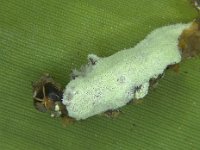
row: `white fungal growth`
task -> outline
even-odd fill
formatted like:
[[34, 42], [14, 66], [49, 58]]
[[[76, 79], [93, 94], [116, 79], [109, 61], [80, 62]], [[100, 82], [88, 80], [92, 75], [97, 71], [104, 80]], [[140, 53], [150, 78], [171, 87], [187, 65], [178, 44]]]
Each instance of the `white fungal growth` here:
[[91, 116], [110, 110], [116, 109], [125, 105], [132, 99], [139, 99], [144, 97], [148, 92], [149, 84], [149, 80], [153, 78], [157, 78], [161, 74], [162, 74], [168, 65], [179, 63], [181, 60], [181, 56], [180, 52], [178, 48], [178, 38], [181, 33], [185, 28], [189, 27], [190, 24], [177, 24], [160, 28], [155, 30], [148, 35], [144, 40], [140, 42], [133, 48], [128, 49], [120, 51], [110, 56], [105, 58], [101, 58], [93, 54], [88, 55], [89, 62], [83, 71], [79, 73], [75, 72], [75, 79], [70, 81], [66, 87], [63, 97], [63, 103], [66, 107], [69, 116], [75, 118], [76, 120], [85, 119]]
[[55, 106], [55, 110], [57, 113], [60, 109], [58, 104], [56, 104]]

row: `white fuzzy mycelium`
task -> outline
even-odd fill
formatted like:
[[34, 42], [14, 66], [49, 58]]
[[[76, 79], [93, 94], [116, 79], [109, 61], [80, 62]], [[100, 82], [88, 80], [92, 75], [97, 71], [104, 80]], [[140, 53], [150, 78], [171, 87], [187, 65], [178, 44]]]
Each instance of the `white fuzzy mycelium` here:
[[66, 107], [69, 116], [75, 118], [76, 120], [85, 119], [91, 116], [110, 110], [116, 109], [127, 104], [130, 100], [143, 98], [148, 92], [149, 84], [149, 80], [153, 78], [157, 78], [161, 74], [162, 74], [168, 65], [179, 63], [181, 60], [181, 56], [180, 52], [178, 48], [178, 38], [181, 33], [185, 28], [189, 27], [189, 24], [177, 24], [159, 28], [150, 33], [145, 39], [140, 42], [133, 48], [128, 49], [120, 51], [108, 57], [101, 58], [93, 54], [88, 55], [89, 62], [80, 72], [76, 70], [73, 73], [75, 79], [70, 81], [67, 85], [63, 97], [63, 103]]

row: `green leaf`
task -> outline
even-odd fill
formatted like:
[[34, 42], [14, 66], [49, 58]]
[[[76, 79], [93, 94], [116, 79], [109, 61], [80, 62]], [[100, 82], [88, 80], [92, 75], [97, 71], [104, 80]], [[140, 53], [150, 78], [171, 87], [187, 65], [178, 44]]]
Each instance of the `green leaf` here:
[[76, 150], [103, 149], [107, 150], [116, 149], [132, 149], [173, 150], [182, 149], [200, 149], [199, 141], [200, 137], [200, 103], [199, 99], [200, 95], [200, 61], [198, 58], [185, 61], [180, 64], [180, 71], [178, 74], [171, 71], [167, 72], [164, 78], [160, 80], [158, 87], [149, 93], [141, 103], [133, 105], [128, 105], [122, 108], [123, 113], [118, 118], [112, 119], [106, 118], [102, 116], [95, 116], [75, 124], [66, 128], [62, 127], [61, 119], [54, 119], [50, 118], [49, 114], [41, 113], [35, 110], [32, 103], [32, 94], [31, 81], [37, 80], [43, 73], [47, 72], [53, 75], [64, 87], [69, 80], [69, 74], [73, 68], [78, 68], [85, 63], [87, 54], [94, 53], [100, 56], [108, 56], [122, 49], [132, 47], [154, 29], [165, 25], [192, 21], [197, 15], [196, 11], [187, 0], [125, 0], [68, 0], [64, 1], [60, 0], [28, 0], [1, 0], [0, 9], [0, 94], [1, 98], [0, 105], [0, 149], [5, 150], [12, 150], [41, 149], [56, 150], [69, 149]]

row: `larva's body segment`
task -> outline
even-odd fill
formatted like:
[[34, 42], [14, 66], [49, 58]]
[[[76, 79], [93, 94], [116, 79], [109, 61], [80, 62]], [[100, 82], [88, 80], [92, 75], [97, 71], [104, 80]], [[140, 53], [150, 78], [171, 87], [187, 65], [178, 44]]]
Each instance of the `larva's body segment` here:
[[86, 66], [82, 75], [77, 75], [75, 79], [70, 81], [66, 87], [63, 97], [63, 103], [66, 107], [69, 116], [75, 118], [76, 120], [85, 119], [91, 116], [110, 110], [116, 109], [125, 105], [132, 99], [139, 99], [144, 97], [148, 93], [149, 83], [150, 79], [156, 78], [163, 73], [167, 66], [181, 62], [181, 54], [178, 48], [178, 38], [184, 29], [190, 25], [188, 24], [177, 24], [160, 28], [155, 30], [147, 36], [144, 40], [139, 43], [133, 48], [125, 50], [120, 51], [108, 57], [104, 58], [100, 58], [94, 54], [88, 55], [89, 62]]

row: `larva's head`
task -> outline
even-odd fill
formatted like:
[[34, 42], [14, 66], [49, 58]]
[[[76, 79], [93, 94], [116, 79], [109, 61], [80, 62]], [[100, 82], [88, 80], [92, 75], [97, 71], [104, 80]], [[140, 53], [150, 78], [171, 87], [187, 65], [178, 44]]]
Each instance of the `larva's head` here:
[[200, 20], [195, 20], [191, 25], [190, 27], [184, 30], [183, 31], [179, 38], [179, 43], [178, 45], [180, 49], [182, 52], [182, 57], [183, 59], [192, 57], [196, 56], [200, 54]]
[[43, 112], [50, 112], [51, 116], [54, 117], [58, 117], [62, 116], [67, 115], [67, 112], [65, 108], [62, 103], [62, 97], [63, 93], [61, 88], [59, 84], [57, 84], [49, 74], [46, 74], [40, 78], [38, 82], [33, 83], [32, 88], [33, 86], [33, 102], [34, 106], [38, 111]]

